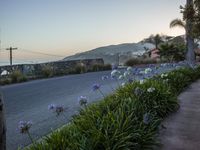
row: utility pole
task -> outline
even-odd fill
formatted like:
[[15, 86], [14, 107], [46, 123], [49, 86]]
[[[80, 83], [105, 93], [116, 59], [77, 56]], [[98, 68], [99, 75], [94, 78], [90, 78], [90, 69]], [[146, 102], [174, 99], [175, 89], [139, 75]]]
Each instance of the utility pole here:
[[10, 65], [12, 65], [12, 51], [18, 49], [16, 48], [10, 47], [5, 50], [8, 50], [10, 51]]

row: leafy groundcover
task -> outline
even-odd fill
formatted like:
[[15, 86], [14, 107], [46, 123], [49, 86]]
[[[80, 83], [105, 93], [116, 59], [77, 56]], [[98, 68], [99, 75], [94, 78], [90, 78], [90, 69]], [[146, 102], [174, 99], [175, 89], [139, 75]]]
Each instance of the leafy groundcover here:
[[127, 150], [131, 149], [138, 150], [152, 149], [157, 144], [156, 140], [156, 136], [162, 120], [171, 113], [177, 110], [179, 106], [177, 99], [178, 95], [190, 84], [200, 77], [200, 67], [194, 68], [196, 69], [186, 68], [180, 69], [145, 80], [144, 82], [136, 81], [118, 89], [113, 95], [108, 96], [101, 101], [90, 105], [81, 110], [79, 115], [74, 116], [71, 123], [59, 130], [55, 131], [44, 139], [43, 141], [35, 144], [28, 148], [30, 150], [103, 150]]

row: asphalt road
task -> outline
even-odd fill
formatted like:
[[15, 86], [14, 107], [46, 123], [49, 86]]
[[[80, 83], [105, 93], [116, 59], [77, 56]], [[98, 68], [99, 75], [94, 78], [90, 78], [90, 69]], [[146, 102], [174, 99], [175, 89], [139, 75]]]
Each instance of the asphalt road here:
[[[113, 81], [102, 81], [101, 78], [104, 75], [110, 75], [110, 71], [106, 71], [102, 72], [98, 72], [76, 75], [71, 75], [67, 76], [48, 79], [37, 80], [24, 83], [5, 86], [1, 87], [4, 95], [6, 113], [7, 133], [7, 146], [8, 150], [15, 150], [19, 147], [23, 147], [26, 145], [30, 144], [30, 140], [28, 139], [27, 135], [22, 135], [16, 130], [19, 120], [32, 120], [33, 124], [30, 131], [34, 138], [37, 139], [49, 133], [53, 130], [61, 126], [66, 122], [69, 122], [71, 117], [72, 116], [77, 113], [80, 107], [78, 102], [77, 97], [83, 95], [89, 97], [89, 101], [90, 103], [98, 100], [102, 98], [102, 95], [91, 90], [92, 85], [97, 82], [102, 84], [102, 91], [106, 94], [113, 92], [109, 85], [111, 85], [116, 88], [117, 84]], [[52, 103], [57, 104], [62, 104], [67, 107], [65, 114], [65, 116], [56, 117], [56, 115], [48, 110], [48, 105]]]

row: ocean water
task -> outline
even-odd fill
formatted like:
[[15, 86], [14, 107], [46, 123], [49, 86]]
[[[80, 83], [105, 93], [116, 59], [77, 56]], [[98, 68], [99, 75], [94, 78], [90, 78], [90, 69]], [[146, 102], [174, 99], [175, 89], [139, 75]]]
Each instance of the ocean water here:
[[[20, 61], [14, 60], [13, 63], [13, 65], [22, 64], [35, 64], [48, 62], [55, 61], [57, 60], [41, 60], [37, 61], [39, 60], [31, 61]], [[10, 65], [10, 62], [8, 61], [1, 61], [0, 59], [0, 66], [5, 66]]]
[[[0, 66], [5, 66], [10, 65], [10, 62], [1, 62], [0, 60]], [[32, 64], [30, 63], [18, 62], [13, 62], [13, 65], [20, 64]]]

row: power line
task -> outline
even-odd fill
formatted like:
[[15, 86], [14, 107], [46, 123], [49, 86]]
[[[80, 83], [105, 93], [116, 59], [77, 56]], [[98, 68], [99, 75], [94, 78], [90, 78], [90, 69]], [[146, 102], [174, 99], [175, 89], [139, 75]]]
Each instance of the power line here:
[[[24, 52], [37, 54], [42, 55], [54, 57], [61, 59], [59, 58], [64, 58], [64, 56], [52, 54], [46, 53], [35, 51], [24, 49], [19, 49], [18, 52]], [[0, 49], [0, 52], [7, 52], [2, 50], [8, 50], [11, 52], [9, 53], [10, 59], [10, 65], [12, 65], [13, 61], [12, 51], [18, 49], [16, 48], [11, 47], [7, 48], [4, 48]], [[33, 64], [34, 63], [38, 63], [38, 61], [33, 61], [29, 60], [31, 61], [26, 60], [18, 59], [15, 58], [16, 61], [24, 63], [23, 62], [25, 63], [29, 63]], [[37, 59], [36, 57], [35, 59]]]
[[21, 59], [14, 59], [17, 61], [24, 62], [35, 63], [34, 61], [30, 61]]
[[[18, 51], [23, 51], [24, 52], [37, 54], [49, 56], [58, 57], [60, 58], [61, 56], [62, 58], [66, 56], [63, 56], [54, 54], [46, 53], [35, 51], [24, 49], [18, 49]], [[2, 50], [8, 49], [6, 48], [2, 48], [1, 47], [0, 52], [5, 52]]]
[[29, 50], [20, 49], [20, 50], [25, 52], [39, 54], [49, 56], [58, 57], [62, 57], [63, 59], [63, 56], [59, 55], [51, 54], [40, 52]]

